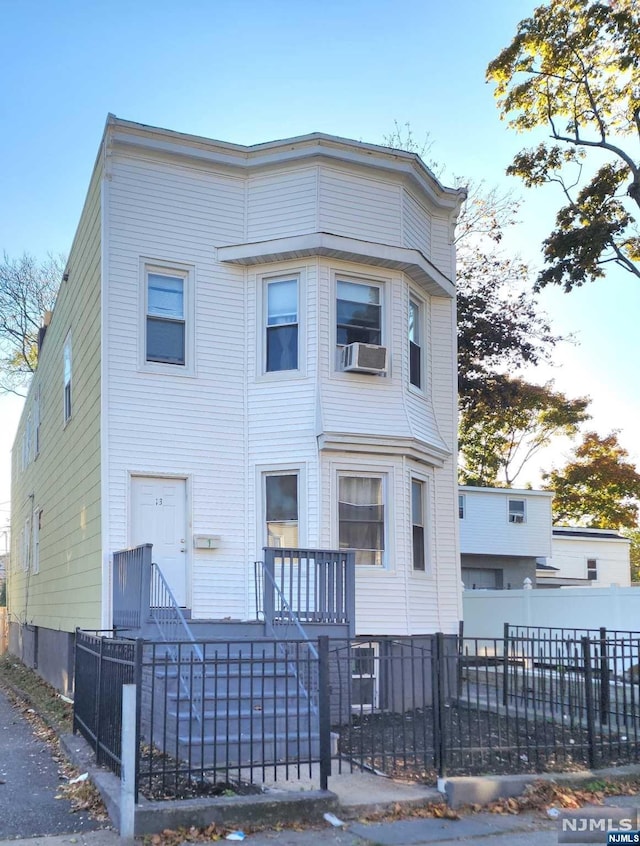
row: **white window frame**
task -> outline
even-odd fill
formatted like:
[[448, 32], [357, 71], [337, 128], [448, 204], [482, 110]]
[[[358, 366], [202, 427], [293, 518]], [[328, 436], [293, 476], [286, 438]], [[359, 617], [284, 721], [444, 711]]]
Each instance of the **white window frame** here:
[[307, 548], [307, 478], [308, 474], [306, 462], [287, 462], [282, 464], [261, 464], [255, 466], [255, 479], [256, 521], [258, 521], [256, 540], [258, 548], [257, 553], [261, 559], [263, 547], [268, 546], [266, 511], [266, 487], [265, 478], [269, 475], [291, 475], [296, 474], [298, 478], [298, 545], [302, 549]]
[[[430, 498], [429, 483], [427, 479], [423, 477], [412, 473], [410, 477], [409, 500], [409, 519], [411, 534], [411, 566], [410, 570], [413, 574], [420, 575], [427, 575], [431, 572], [430, 524], [429, 518], [430, 512]], [[413, 520], [413, 486], [415, 482], [421, 486], [421, 493], [423, 544], [423, 567], [418, 569], [415, 565], [413, 538], [413, 532], [415, 524]]]
[[[427, 377], [426, 370], [426, 317], [427, 313], [425, 301], [410, 291], [409, 294], [409, 306], [407, 310], [407, 331], [408, 361], [407, 382], [410, 390], [423, 394], [426, 392]], [[419, 351], [420, 385], [415, 385], [411, 380], [411, 354], [410, 323], [409, 323], [412, 305], [416, 305], [418, 318], [418, 345]]]
[[458, 494], [458, 515], [459, 519], [466, 519], [466, 494]]
[[[370, 660], [373, 662], [373, 673], [360, 674], [353, 672], [353, 667], [350, 675], [352, 687], [351, 690], [351, 708], [353, 712], [362, 713], [370, 713], [378, 709], [379, 705], [379, 668], [380, 664], [379, 655], [379, 643], [371, 641], [366, 642], [356, 642], [351, 644], [352, 652], [352, 660], [356, 659], [354, 653], [358, 650], [372, 650], [373, 654]], [[361, 702], [354, 702], [353, 680], [373, 679], [373, 701], [369, 703]]]
[[598, 581], [598, 563], [596, 558], [588, 558], [586, 562], [586, 577], [588, 581]]
[[357, 478], [375, 478], [381, 480], [382, 502], [384, 510], [383, 530], [384, 542], [380, 564], [360, 564], [356, 563], [358, 569], [370, 571], [379, 571], [388, 569], [388, 562], [390, 558], [390, 528], [392, 524], [390, 512], [390, 497], [391, 483], [389, 470], [364, 470], [359, 467], [340, 467], [336, 472], [335, 499], [336, 531], [336, 549], [340, 548], [340, 515], [339, 511], [340, 479], [344, 477]]
[[40, 571], [40, 534], [43, 510], [40, 508], [36, 508], [33, 513], [32, 532], [33, 536], [32, 543], [32, 573], [37, 575]]
[[33, 408], [34, 419], [33, 428], [33, 441], [34, 461], [40, 453], [40, 386], [38, 385], [35, 392]]
[[[306, 278], [304, 269], [297, 267], [290, 270], [272, 271], [257, 275], [257, 318], [259, 322], [259, 331], [256, 332], [258, 347], [256, 351], [257, 359], [257, 371], [256, 375], [259, 380], [282, 380], [299, 378], [306, 374]], [[268, 286], [274, 282], [289, 281], [297, 281], [298, 365], [296, 369], [272, 371], [267, 371], [268, 291]]]
[[[342, 351], [345, 345], [338, 343], [337, 309], [338, 297], [338, 282], [342, 281], [365, 286], [378, 288], [380, 293], [380, 345], [390, 349], [387, 340], [387, 303], [389, 286], [392, 281], [388, 278], [379, 278], [364, 274], [355, 274], [351, 272], [342, 272], [338, 270], [332, 270], [332, 347], [334, 351], [334, 372], [343, 373], [341, 365]], [[347, 377], [358, 374], [343, 374]], [[386, 375], [390, 375], [390, 369]]]
[[23, 543], [22, 554], [22, 565], [24, 573], [28, 573], [30, 568], [31, 546], [31, 532], [32, 530], [30, 517], [27, 517], [24, 522], [24, 526], [22, 530]]
[[[269, 542], [269, 536], [267, 518], [267, 479], [276, 477], [287, 476], [294, 476], [297, 481], [297, 544], [294, 548], [301, 548], [300, 527], [300, 495], [301, 491], [300, 480], [300, 473], [298, 469], [288, 469], [284, 470], [275, 470], [262, 473], [262, 499], [263, 505], [262, 509], [263, 517], [263, 528], [264, 546], [273, 546]], [[280, 547], [284, 549], [290, 547]]]
[[[69, 331], [65, 339], [63, 349], [63, 422], [65, 427], [71, 419], [73, 415], [74, 392], [73, 387], [73, 349], [71, 331]], [[68, 363], [68, 379], [67, 376], [67, 361]]]
[[[507, 505], [508, 523], [516, 525], [521, 525], [527, 522], [526, 500], [521, 498], [514, 498], [512, 497], [507, 499]], [[512, 509], [512, 503], [522, 503], [522, 511]]]
[[[151, 373], [182, 376], [196, 376], [195, 350], [195, 339], [196, 333], [195, 318], [196, 314], [195, 267], [186, 263], [148, 259], [140, 259], [140, 286], [139, 356], [139, 369]], [[183, 279], [183, 287], [184, 352], [185, 356], [184, 364], [147, 360], [148, 277], [149, 273]]]

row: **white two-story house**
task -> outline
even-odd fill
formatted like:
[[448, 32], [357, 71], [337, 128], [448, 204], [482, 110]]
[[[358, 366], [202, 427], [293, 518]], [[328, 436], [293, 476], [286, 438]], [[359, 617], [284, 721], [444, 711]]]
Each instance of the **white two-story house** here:
[[355, 549], [355, 633], [404, 635], [437, 631], [455, 632], [461, 615], [456, 468], [455, 255], [452, 233], [464, 192], [443, 187], [415, 154], [318, 134], [246, 147], [140, 125], [109, 116], [57, 301], [47, 327], [13, 452], [12, 537], [9, 600], [11, 648], [61, 687], [69, 673], [74, 627], [109, 629], [113, 620], [113, 552], [148, 542], [179, 604], [193, 620], [255, 619], [254, 562], [266, 547]]
[[630, 541], [614, 530], [559, 526], [552, 525], [552, 508], [553, 492], [527, 489], [489, 488], [461, 486], [459, 490], [459, 514], [462, 581], [466, 590], [521, 589], [526, 581], [530, 587], [553, 588], [576, 586], [604, 587], [614, 584], [625, 586], [630, 585]]

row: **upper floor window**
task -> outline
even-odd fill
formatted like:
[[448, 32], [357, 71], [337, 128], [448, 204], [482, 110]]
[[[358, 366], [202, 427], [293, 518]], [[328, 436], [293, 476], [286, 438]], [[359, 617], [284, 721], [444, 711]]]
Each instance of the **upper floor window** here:
[[378, 345], [382, 344], [382, 290], [380, 285], [352, 281], [338, 278], [337, 283], [337, 345], [346, 345], [357, 342]]
[[358, 476], [345, 474], [338, 477], [338, 501], [339, 545], [341, 549], [356, 549], [355, 563], [359, 565], [383, 566], [384, 561], [385, 539], [385, 520], [384, 481], [381, 476]]
[[289, 472], [281, 474], [268, 474], [264, 476], [265, 486], [265, 503], [267, 546], [291, 549], [298, 549], [299, 537], [298, 483], [298, 474]]
[[591, 581], [595, 581], [598, 577], [597, 568], [597, 559], [587, 559], [587, 579]]
[[65, 424], [71, 418], [72, 412], [72, 350], [71, 335], [68, 334], [65, 341], [63, 351], [63, 372], [64, 388], [63, 397], [64, 419]]
[[266, 281], [266, 372], [298, 370], [299, 317], [298, 292], [298, 278], [270, 280]]
[[465, 495], [459, 494], [458, 497], [458, 515], [461, 520], [465, 517], [466, 504]]
[[525, 522], [526, 515], [525, 506], [525, 501], [518, 499], [509, 499], [508, 504], [508, 519], [510, 523], [514, 523], [521, 524]]
[[175, 365], [185, 365], [186, 360], [185, 276], [173, 275], [147, 270], [146, 275], [146, 361]]
[[412, 516], [413, 570], [426, 571], [425, 515], [425, 484], [422, 480], [411, 479], [411, 512]]
[[410, 384], [418, 388], [422, 388], [423, 384], [422, 365], [422, 349], [423, 345], [422, 336], [423, 332], [422, 327], [423, 322], [421, 305], [412, 298], [409, 303], [409, 314], [408, 318], [409, 336], [409, 368]]

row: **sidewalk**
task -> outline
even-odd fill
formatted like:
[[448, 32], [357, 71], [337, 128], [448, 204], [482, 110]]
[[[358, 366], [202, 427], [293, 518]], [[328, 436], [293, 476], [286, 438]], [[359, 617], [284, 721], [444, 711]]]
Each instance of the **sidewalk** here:
[[2, 690], [0, 690], [0, 838], [31, 837], [41, 835], [56, 835], [95, 830], [102, 825], [81, 812], [73, 813], [69, 800], [56, 798], [61, 783], [57, 764], [47, 743], [36, 736], [27, 720], [11, 704]]

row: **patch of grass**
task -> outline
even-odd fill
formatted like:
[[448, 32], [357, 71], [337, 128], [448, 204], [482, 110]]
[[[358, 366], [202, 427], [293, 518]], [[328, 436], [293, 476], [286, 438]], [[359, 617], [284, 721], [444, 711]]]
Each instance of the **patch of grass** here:
[[11, 692], [28, 705], [53, 729], [59, 733], [68, 733], [72, 731], [72, 706], [63, 700], [57, 691], [33, 670], [27, 667], [14, 656], [6, 655], [0, 658], [0, 686], [6, 691]]

